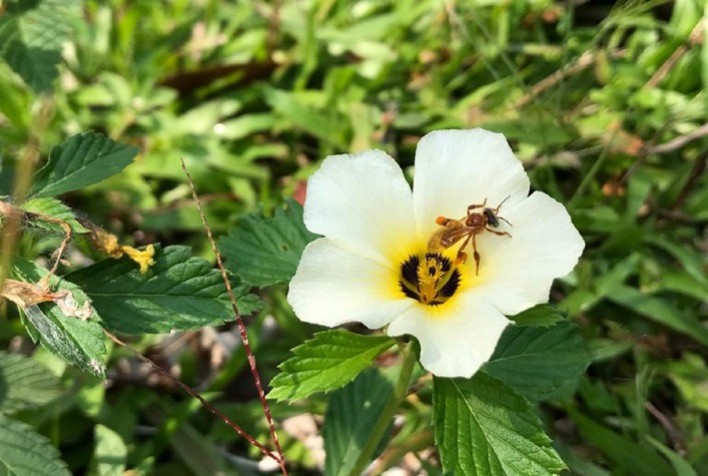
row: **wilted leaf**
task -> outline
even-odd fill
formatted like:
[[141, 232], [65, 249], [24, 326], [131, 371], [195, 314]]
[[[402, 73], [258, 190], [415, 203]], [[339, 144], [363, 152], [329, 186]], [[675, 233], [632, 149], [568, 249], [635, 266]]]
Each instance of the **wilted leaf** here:
[[[106, 338], [99, 323], [100, 318], [96, 316], [85, 293], [76, 285], [53, 276], [49, 284], [56, 289], [56, 298], [51, 301], [20, 306], [25, 313], [32, 329], [28, 329], [33, 338], [39, 337], [40, 343], [49, 350], [63, 358], [69, 363], [98, 376], [103, 376], [105, 371], [106, 347]], [[49, 271], [21, 258], [16, 262], [15, 271], [20, 278], [35, 286]], [[60, 307], [57, 301], [69, 295], [74, 306], [65, 301]], [[68, 309], [72, 312], [67, 315]]]

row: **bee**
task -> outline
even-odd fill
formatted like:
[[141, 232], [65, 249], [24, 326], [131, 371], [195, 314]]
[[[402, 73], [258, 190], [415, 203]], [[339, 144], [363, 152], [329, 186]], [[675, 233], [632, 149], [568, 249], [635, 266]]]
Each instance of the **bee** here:
[[438, 253], [453, 246], [464, 238], [463, 242], [459, 249], [454, 265], [464, 264], [467, 259], [467, 254], [463, 251], [471, 240], [476, 268], [476, 274], [478, 274], [481, 257], [477, 249], [476, 236], [487, 231], [499, 236], [512, 236], [509, 232], [496, 230], [500, 225], [501, 220], [512, 226], [510, 222], [498, 214], [500, 208], [509, 197], [508, 195], [496, 208], [486, 207], [487, 199], [481, 204], [472, 204], [468, 206], [466, 216], [457, 220], [441, 216], [437, 217], [436, 222], [440, 227], [431, 237], [428, 243], [428, 251], [432, 253]]

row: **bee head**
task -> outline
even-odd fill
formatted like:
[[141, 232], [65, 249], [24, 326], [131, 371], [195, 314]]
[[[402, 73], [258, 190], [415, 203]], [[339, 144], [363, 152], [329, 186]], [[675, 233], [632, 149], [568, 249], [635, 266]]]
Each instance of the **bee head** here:
[[499, 221], [497, 216], [494, 210], [490, 208], [485, 208], [483, 211], [483, 215], [486, 217], [488, 225], [495, 227], [495, 228], [499, 226]]

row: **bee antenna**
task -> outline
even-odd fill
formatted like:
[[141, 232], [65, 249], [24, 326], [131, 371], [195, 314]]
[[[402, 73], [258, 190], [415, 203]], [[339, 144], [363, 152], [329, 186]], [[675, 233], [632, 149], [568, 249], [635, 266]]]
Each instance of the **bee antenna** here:
[[513, 227], [512, 223], [510, 222], [506, 219], [504, 217], [498, 216], [497, 218], [501, 219], [502, 220], [508, 224], [508, 225]]
[[510, 195], [508, 195], [508, 196], [504, 198], [496, 208], [494, 210], [495, 215], [501, 207], [510, 197]]

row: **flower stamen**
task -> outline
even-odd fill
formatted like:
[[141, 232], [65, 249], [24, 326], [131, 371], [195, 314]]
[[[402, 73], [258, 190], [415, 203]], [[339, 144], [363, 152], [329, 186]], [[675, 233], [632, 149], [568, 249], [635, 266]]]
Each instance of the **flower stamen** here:
[[400, 270], [399, 285], [402, 292], [408, 297], [416, 300], [423, 304], [434, 306], [442, 304], [454, 295], [459, 286], [461, 276], [458, 268], [454, 266], [450, 259], [438, 253], [427, 253], [423, 255], [412, 255], [401, 264]]

